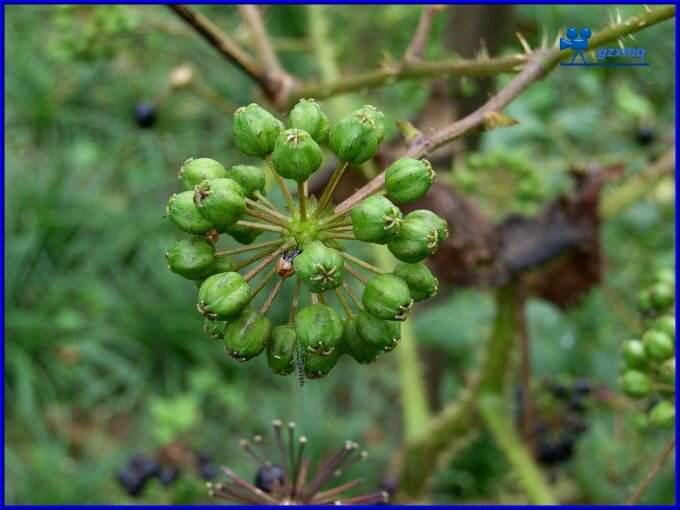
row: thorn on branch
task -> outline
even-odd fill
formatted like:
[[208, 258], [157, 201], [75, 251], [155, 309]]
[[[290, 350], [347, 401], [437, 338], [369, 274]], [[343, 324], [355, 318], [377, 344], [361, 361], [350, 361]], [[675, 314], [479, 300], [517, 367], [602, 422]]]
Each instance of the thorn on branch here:
[[424, 7], [421, 13], [417, 27], [412, 39], [404, 54], [403, 61], [405, 65], [421, 60], [431, 32], [433, 18], [436, 14], [444, 11], [448, 7], [445, 5], [430, 5]]

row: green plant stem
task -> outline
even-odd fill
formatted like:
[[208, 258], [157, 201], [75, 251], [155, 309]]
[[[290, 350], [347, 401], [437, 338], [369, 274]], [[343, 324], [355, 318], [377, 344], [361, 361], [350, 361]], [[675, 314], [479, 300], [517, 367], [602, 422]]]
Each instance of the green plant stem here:
[[345, 291], [350, 298], [358, 309], [362, 311], [363, 307], [360, 301], [356, 296], [347, 282], [343, 281], [342, 286]]
[[338, 288], [337, 288], [335, 289], [334, 289], [337, 297], [343, 308], [348, 319], [351, 319], [353, 316], [351, 308]]
[[271, 209], [275, 210], [276, 206], [271, 202], [259, 191], [255, 191], [254, 195], [257, 199], [263, 203]]
[[258, 283], [256, 287], [252, 290], [250, 300], [252, 301], [271, 280], [276, 274], [276, 268], [272, 268], [272, 270]]
[[265, 159], [267, 163], [269, 169], [272, 175], [276, 181], [283, 195], [286, 202], [289, 213], [293, 214], [294, 208], [294, 203], [290, 192], [284, 180], [275, 170], [271, 159], [271, 155], [267, 155]]
[[[431, 415], [427, 401], [427, 396], [422, 367], [416, 344], [416, 336], [412, 320], [407, 320], [402, 323], [400, 345], [396, 348], [399, 375], [404, 439], [407, 444], [414, 440], [422, 431], [426, 429], [431, 419]], [[383, 246], [373, 245], [372, 250], [376, 261], [382, 272], [390, 270], [393, 262], [388, 252]]]
[[298, 191], [299, 209], [300, 217], [301, 221], [305, 221], [307, 218], [306, 206], [307, 190], [305, 183], [298, 182]]
[[650, 468], [626, 501], [626, 504], [631, 505], [636, 505], [641, 500], [642, 496], [675, 449], [675, 438], [673, 437], [668, 441], [659, 454], [654, 460]]
[[279, 239], [270, 241], [261, 243], [237, 248], [229, 250], [221, 251], [216, 251], [215, 254], [217, 256], [225, 256], [243, 253], [269, 247], [281, 245], [283, 241]]
[[345, 240], [356, 241], [357, 239], [352, 235], [345, 235], [345, 234], [341, 232], [339, 233], [335, 233], [331, 231], [326, 231], [325, 234], [324, 239], [334, 239]]
[[484, 356], [478, 373], [456, 401], [448, 405], [424, 427], [419, 430], [404, 446], [397, 460], [400, 483], [400, 488], [396, 500], [416, 500], [422, 496], [442, 458], [453, 449], [465, 444], [470, 436], [475, 433], [479, 421], [478, 408], [478, 398], [480, 394], [490, 392], [501, 395], [508, 371], [515, 338], [517, 334], [518, 315], [522, 310], [522, 303], [516, 283], [511, 283], [496, 290], [496, 316], [492, 333], [484, 352]]
[[345, 251], [341, 251], [342, 256], [348, 261], [369, 271], [377, 274], [381, 274], [385, 272], [379, 268], [360, 259], [351, 255]]
[[279, 219], [266, 213], [265, 213], [251, 209], [246, 209], [245, 214], [254, 218], [279, 226], [283, 228], [290, 228], [290, 224]]
[[[321, 225], [331, 225], [346, 219], [345, 218], [350, 212], [349, 210], [338, 213], [334, 214], [328, 217], [322, 219], [320, 222]], [[351, 220], [350, 222], [347, 224], [351, 224]]]
[[[273, 303], [278, 293], [282, 286], [284, 280], [283, 278], [279, 278], [265, 301], [262, 306], [260, 310], [261, 314], [265, 315]], [[275, 273], [276, 269], [272, 272]]]
[[[237, 271], [246, 267], [252, 263], [257, 261], [273, 253], [276, 249], [268, 250], [263, 252], [256, 254], [245, 260], [236, 262], [234, 266], [235, 270]], [[279, 247], [282, 243], [280, 241], [278, 245]]]
[[345, 268], [350, 275], [351, 275], [360, 282], [365, 285], [368, 281], [368, 279], [356, 271], [356, 270], [349, 266], [345, 266]]
[[647, 195], [654, 189], [663, 178], [668, 177], [672, 177], [675, 167], [675, 148], [674, 146], [667, 151], [656, 161], [639, 173], [633, 176], [621, 185], [613, 189], [608, 193], [604, 195], [600, 205], [600, 215], [605, 220], [613, 218], [621, 212]]
[[245, 281], [249, 281], [261, 271], [265, 267], [269, 264], [278, 256], [293, 245], [286, 243], [266, 256], [259, 264], [244, 276]]
[[255, 207], [263, 212], [275, 217], [284, 222], [289, 223], [291, 218], [278, 212], [275, 207], [271, 206], [263, 205], [262, 203], [253, 200], [249, 198], [245, 198], [246, 204], [252, 207]]
[[480, 395], [478, 404], [480, 413], [488, 429], [491, 433], [497, 445], [503, 452], [511, 465], [514, 472], [518, 477], [524, 489], [532, 504], [547, 505], [553, 505], [557, 503], [541, 471], [536, 464], [530, 452], [525, 446], [515, 428], [512, 417], [506, 409], [502, 397], [498, 394], [489, 392]]
[[325, 188], [319, 201], [319, 205], [317, 209], [319, 213], [325, 209], [332, 197], [334, 191], [341, 179], [348, 165], [348, 162], [341, 162], [334, 171], [329, 180]]
[[275, 232], [279, 232], [280, 233], [285, 231], [285, 228], [275, 225], [265, 224], [256, 222], [252, 222], [243, 220], [236, 221], [236, 225], [253, 228], [255, 229], [264, 230]]

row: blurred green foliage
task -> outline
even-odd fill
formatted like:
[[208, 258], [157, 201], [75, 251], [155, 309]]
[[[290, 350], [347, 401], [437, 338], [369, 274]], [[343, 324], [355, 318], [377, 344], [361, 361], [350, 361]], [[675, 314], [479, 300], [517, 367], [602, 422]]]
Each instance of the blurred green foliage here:
[[[232, 145], [229, 117], [187, 90], [168, 95], [168, 75], [179, 63], [193, 62], [197, 78], [235, 107], [258, 96], [251, 83], [159, 6], [7, 6], [6, 11], [5, 280], [6, 502], [11, 503], [96, 503], [129, 501], [115, 482], [115, 473], [136, 451], [148, 452], [179, 436], [214, 453], [217, 459], [249, 477], [254, 470], [237, 448], [238, 438], [267, 430], [272, 418], [297, 421], [316, 455], [351, 437], [372, 453], [355, 471], [367, 479], [365, 487], [375, 487], [400, 442], [400, 410], [395, 357], [386, 357], [368, 368], [342, 361], [327, 379], [298, 387], [294, 379], [273, 376], [262, 358], [245, 366], [234, 363], [201, 332], [202, 319], [194, 309], [195, 288], [166, 270], [163, 254], [176, 234], [163, 216], [166, 197], [177, 188], [175, 174], [187, 156], [211, 157], [231, 165], [237, 154]], [[498, 218], [511, 211], [529, 212], [571, 185], [565, 174], [569, 166], [624, 161], [627, 175], [640, 172], [671, 138], [675, 119], [673, 22], [637, 34], [634, 44], [649, 48], [650, 68], [599, 71], [559, 69], [510, 105], [506, 112], [521, 124], [485, 134], [477, 152], [460, 156], [462, 167], [489, 174], [468, 191], [487, 203]], [[635, 331], [630, 323], [636, 292], [655, 268], [674, 264], [674, 182], [660, 184], [655, 195], [623, 212], [605, 226], [602, 237], [608, 272], [604, 284], [566, 313], [545, 302], [531, 302], [528, 312], [536, 377], [567, 374], [614, 387], [618, 369], [618, 343]], [[554, 472], [556, 479], [569, 481], [563, 501], [620, 503], [664, 439], [638, 431], [621, 413], [604, 407], [590, 416], [591, 425], [572, 460]], [[455, 398], [461, 386], [460, 375], [473, 367], [489, 330], [494, 307], [488, 293], [458, 289], [415, 315], [418, 343], [443, 354], [452, 370], [445, 371], [440, 390], [445, 401]], [[351, 8], [327, 7], [339, 61], [348, 73], [373, 68], [386, 58], [398, 59], [415, 26], [418, 6], [363, 6], [360, 17]], [[438, 476], [435, 501], [514, 501], [511, 474], [489, 437], [482, 433]], [[285, 66], [302, 77], [314, 78], [320, 70], [311, 50], [304, 6], [268, 7], [267, 22]], [[545, 31], [550, 42], [566, 24], [599, 28], [613, 9], [602, 7], [544, 6], [515, 8], [513, 23], [535, 46]], [[428, 97], [423, 83], [406, 82], [348, 96], [350, 104], [375, 103], [392, 119], [413, 119]], [[145, 503], [205, 502], [198, 480], [187, 478], [168, 492], [153, 486], [142, 499]], [[528, 211], [516, 192], [500, 199], [491, 188], [508, 165], [541, 189], [532, 193]], [[246, 45], [248, 36], [233, 6], [205, 6], [200, 9]], [[673, 498], [673, 470], [667, 466], [642, 501], [668, 504]], [[132, 115], [136, 102], [162, 99], [154, 129], [138, 129]], [[444, 16], [439, 16], [426, 55], [431, 58], [445, 55], [438, 41], [446, 36]], [[642, 125], [653, 127], [659, 141], [645, 148], [635, 144], [635, 134]], [[505, 52], [517, 51], [517, 41], [507, 40]], [[621, 15], [641, 11], [641, 7], [627, 6]], [[286, 314], [285, 300], [279, 300], [279, 314]]]

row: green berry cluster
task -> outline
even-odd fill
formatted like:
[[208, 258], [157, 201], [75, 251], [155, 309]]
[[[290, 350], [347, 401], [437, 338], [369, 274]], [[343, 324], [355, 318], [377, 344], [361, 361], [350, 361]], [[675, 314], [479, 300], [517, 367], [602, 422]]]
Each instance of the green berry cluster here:
[[[198, 283], [198, 310], [205, 318], [205, 332], [212, 338], [223, 340], [227, 354], [240, 362], [250, 360], [265, 351], [269, 366], [275, 374], [290, 375], [297, 367], [299, 374], [314, 379], [328, 374], [343, 353], [362, 363], [372, 363], [381, 353], [393, 350], [400, 338], [401, 321], [405, 321], [415, 302], [435, 296], [439, 284], [423, 261], [435, 252], [448, 235], [447, 222], [429, 210], [421, 209], [403, 215], [398, 206], [424, 197], [436, 176], [429, 161], [402, 157], [386, 169], [384, 186], [368, 197], [341, 207], [332, 204], [332, 195], [348, 165], [362, 163], [374, 156], [384, 137], [384, 115], [372, 106], [361, 107], [332, 126], [316, 101], [305, 99], [299, 101], [288, 115], [289, 126], [255, 103], [235, 110], [233, 126], [234, 144], [246, 155], [263, 159], [264, 166], [236, 165], [227, 169], [215, 160], [204, 158], [186, 160], [178, 175], [185, 190], [170, 197], [166, 216], [181, 230], [192, 236], [175, 243], [166, 253], [170, 270]], [[400, 262], [388, 273], [347, 252], [347, 243], [356, 241], [385, 245]], [[267, 314], [284, 283], [293, 276], [296, 281], [288, 323], [274, 326]], [[322, 165], [325, 149], [335, 154], [339, 163], [319, 197], [309, 196], [307, 181]], [[267, 171], [280, 189], [288, 210], [280, 210], [266, 197]], [[221, 251], [216, 245], [224, 233], [245, 246]], [[253, 304], [257, 294], [270, 285], [271, 290], [259, 308]], [[296, 181], [297, 203], [285, 180]], [[272, 238], [253, 245], [260, 234]], [[254, 255], [239, 259], [249, 251]]]
[[620, 385], [623, 391], [632, 398], [644, 400], [646, 412], [642, 419], [644, 423], [654, 427], [673, 428], [675, 421], [675, 315], [674, 309], [675, 301], [675, 276], [673, 271], [659, 271], [651, 285], [639, 294], [639, 307], [643, 315], [645, 330], [640, 339], [629, 339], [622, 344], [622, 354], [624, 369], [620, 381]]

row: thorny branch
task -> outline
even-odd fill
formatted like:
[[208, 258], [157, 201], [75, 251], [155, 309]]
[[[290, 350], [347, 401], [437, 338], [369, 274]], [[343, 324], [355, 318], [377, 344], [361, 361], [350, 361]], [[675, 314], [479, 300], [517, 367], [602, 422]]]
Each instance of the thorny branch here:
[[447, 6], [441, 5], [428, 5], [423, 8], [417, 27], [410, 44], [404, 54], [403, 60], [406, 64], [421, 60], [431, 31], [433, 19], [436, 14], [443, 11]]
[[[411, 141], [405, 156], [416, 158], [421, 157], [469, 132], [481, 127], [531, 85], [546, 75], [563, 60], [571, 57], [571, 51], [550, 50], [537, 50], [526, 57], [527, 63], [516, 77], [476, 111], [429, 136], [422, 134]], [[593, 49], [673, 17], [675, 12], [675, 6], [664, 6], [630, 19], [623, 23], [604, 29], [593, 35], [589, 48]], [[336, 207], [336, 213], [348, 210], [363, 199], [384, 186], [384, 173], [381, 173]]]

